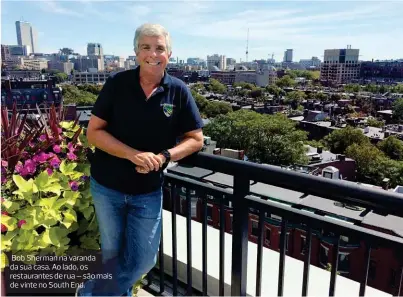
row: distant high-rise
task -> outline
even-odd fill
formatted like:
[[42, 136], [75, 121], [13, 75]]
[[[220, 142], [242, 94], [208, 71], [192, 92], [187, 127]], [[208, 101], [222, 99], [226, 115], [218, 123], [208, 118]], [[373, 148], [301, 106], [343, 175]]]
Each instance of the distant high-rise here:
[[321, 80], [330, 81], [336, 83], [343, 83], [348, 82], [354, 79], [358, 78], [360, 72], [359, 53], [359, 49], [353, 49], [349, 46], [344, 49], [328, 49], [324, 51], [324, 61], [321, 66], [321, 70], [320, 77]]
[[220, 70], [225, 70], [226, 68], [226, 57], [225, 55], [221, 55], [215, 54], [211, 56], [207, 56], [207, 64], [208, 70], [215, 70], [218, 68]]
[[87, 55], [90, 56], [103, 56], [103, 49], [101, 44], [97, 43], [88, 43], [87, 48]]
[[293, 49], [287, 49], [284, 53], [284, 57], [283, 62], [286, 62], [291, 63], [293, 60]]
[[87, 54], [90, 59], [97, 57], [100, 59], [100, 66], [98, 69], [99, 71], [103, 71], [105, 66], [103, 50], [102, 45], [98, 43], [88, 43], [87, 46]]
[[38, 51], [37, 44], [37, 35], [36, 30], [32, 27], [30, 23], [21, 21], [16, 21], [16, 26], [17, 42], [19, 46], [29, 46], [30, 49], [32, 53], [36, 53]]

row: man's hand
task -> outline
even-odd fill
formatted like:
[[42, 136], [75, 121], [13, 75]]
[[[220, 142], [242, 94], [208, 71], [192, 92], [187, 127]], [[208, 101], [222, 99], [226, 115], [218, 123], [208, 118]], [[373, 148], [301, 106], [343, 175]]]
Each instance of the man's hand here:
[[133, 155], [129, 157], [129, 160], [135, 164], [136, 165], [143, 168], [143, 169], [147, 171], [147, 173], [154, 170], [157, 171], [163, 166], [163, 159], [153, 153], [149, 152], [140, 152], [138, 153]]
[[[146, 174], [150, 172], [150, 170], [147, 170], [149, 169], [143, 166], [136, 166], [136, 171], [139, 173]], [[160, 167], [162, 167], [166, 160], [166, 158], [161, 154], [156, 155], [156, 156], [159, 160], [160, 158], [160, 165], [161, 163]]]

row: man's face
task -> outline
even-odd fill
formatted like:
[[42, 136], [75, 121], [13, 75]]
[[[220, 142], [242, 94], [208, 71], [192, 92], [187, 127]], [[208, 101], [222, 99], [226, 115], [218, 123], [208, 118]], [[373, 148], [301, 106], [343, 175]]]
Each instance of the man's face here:
[[147, 73], [155, 75], [163, 73], [169, 61], [171, 54], [167, 52], [166, 41], [165, 37], [161, 36], [156, 37], [148, 36], [142, 36], [139, 40], [139, 45], [137, 54], [137, 60], [140, 65], [141, 69]]

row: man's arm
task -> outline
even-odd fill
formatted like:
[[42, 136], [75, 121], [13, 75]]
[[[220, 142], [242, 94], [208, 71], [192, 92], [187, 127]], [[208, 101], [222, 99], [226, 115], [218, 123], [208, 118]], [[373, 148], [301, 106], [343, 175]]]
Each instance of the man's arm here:
[[[203, 146], [204, 141], [203, 140], [203, 134], [202, 129], [198, 129], [185, 133], [181, 142], [177, 144], [177, 146], [168, 150], [170, 152], [171, 156], [171, 161], [177, 161], [182, 159], [192, 154], [201, 150]], [[165, 161], [165, 158], [162, 159]], [[163, 155], [158, 155], [161, 156]]]

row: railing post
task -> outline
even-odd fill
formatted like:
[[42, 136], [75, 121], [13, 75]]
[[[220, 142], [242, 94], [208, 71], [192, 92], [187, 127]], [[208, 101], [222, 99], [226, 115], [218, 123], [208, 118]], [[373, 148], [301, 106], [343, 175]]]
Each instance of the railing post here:
[[232, 264], [231, 287], [231, 296], [246, 296], [247, 272], [248, 239], [248, 222], [249, 208], [244, 198], [249, 192], [250, 181], [246, 177], [238, 175], [234, 175], [233, 212], [233, 226], [232, 255]]

